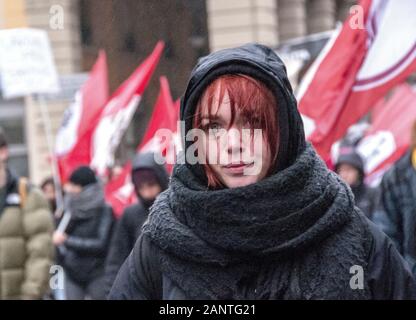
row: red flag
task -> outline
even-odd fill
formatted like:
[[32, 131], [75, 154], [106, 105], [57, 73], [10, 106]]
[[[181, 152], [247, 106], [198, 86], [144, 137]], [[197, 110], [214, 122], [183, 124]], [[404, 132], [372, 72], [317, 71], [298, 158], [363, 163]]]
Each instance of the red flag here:
[[[173, 102], [170, 91], [168, 82], [166, 77], [160, 77], [160, 91], [154, 107], [152, 115], [145, 134], [137, 149], [140, 152], [158, 152], [164, 155], [169, 162], [167, 166], [169, 173], [173, 167], [172, 158], [174, 161], [176, 125], [179, 113], [178, 104]], [[125, 207], [135, 202], [136, 198], [131, 180], [131, 162], [128, 162], [124, 167], [121, 175], [107, 184], [106, 191], [106, 198], [112, 205], [116, 216], [119, 217], [122, 213]], [[164, 141], [160, 141], [158, 136], [159, 130], [167, 130], [172, 135], [164, 134], [168, 139]]]
[[112, 166], [114, 162], [114, 154], [136, 110], [145, 89], [146, 88], [162, 54], [164, 45], [163, 42], [158, 42], [152, 53], [115, 92], [110, 100], [106, 105], [102, 113], [98, 124], [94, 131], [93, 140], [93, 145], [91, 166], [95, 169], [100, 176], [105, 176], [107, 168]]
[[107, 202], [112, 206], [115, 217], [118, 218], [121, 216], [125, 208], [130, 205], [136, 202], [137, 198], [135, 194], [133, 185], [131, 181], [131, 163], [129, 160], [123, 168], [121, 174], [109, 181], [105, 186], [105, 197]]
[[108, 78], [106, 56], [104, 51], [100, 51], [98, 58], [91, 71], [88, 79], [76, 95], [75, 100], [67, 109], [64, 114], [61, 126], [57, 134], [55, 148], [59, 170], [62, 182], [65, 182], [73, 170], [82, 165], [88, 165], [91, 160], [91, 156], [90, 152], [91, 146], [91, 139], [93, 131], [105, 104], [108, 100]]
[[365, 160], [366, 166], [365, 171], [368, 176], [367, 179], [369, 183], [376, 184], [383, 173], [408, 150], [411, 138], [411, 132], [413, 124], [416, 119], [416, 93], [414, 89], [405, 83], [396, 88], [390, 98], [386, 99], [381, 99], [372, 112], [372, 123], [364, 138], [360, 142], [358, 146], [358, 150]]
[[168, 172], [172, 171], [175, 160], [176, 153], [175, 150], [175, 138], [179, 114], [175, 104], [172, 99], [168, 82], [166, 77], [160, 77], [160, 84], [161, 88], [150, 121], [143, 139], [137, 150], [141, 152], [155, 152], [160, 154], [166, 159]]
[[357, 13], [352, 14], [343, 25], [342, 30], [331, 39], [301, 85], [299, 96], [299, 109], [304, 118], [308, 138], [323, 158], [328, 159], [330, 149], [333, 143], [344, 135], [347, 129], [369, 111], [376, 101], [386, 94], [389, 89], [401, 82], [416, 69], [416, 21], [413, 16], [416, 11], [416, 2], [412, 0], [395, 1], [381, 0], [363, 0], [359, 3], [363, 11], [363, 19], [365, 28], [352, 28], [356, 25]]

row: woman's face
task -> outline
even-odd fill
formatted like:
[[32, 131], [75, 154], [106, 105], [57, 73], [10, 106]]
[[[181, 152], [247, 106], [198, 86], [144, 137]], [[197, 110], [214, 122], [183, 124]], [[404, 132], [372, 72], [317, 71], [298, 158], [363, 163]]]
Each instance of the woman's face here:
[[205, 137], [205, 142], [202, 147], [203, 153], [201, 154], [206, 160], [208, 164], [222, 184], [229, 188], [233, 188], [245, 186], [262, 180], [266, 175], [271, 165], [271, 158], [270, 149], [264, 135], [262, 128], [257, 128], [251, 129], [246, 117], [242, 117], [238, 110], [237, 104], [235, 116], [233, 123], [230, 103], [229, 98], [226, 92], [221, 102], [217, 99], [219, 93], [218, 89], [213, 100], [213, 105], [209, 107], [207, 104], [207, 99], [201, 101], [201, 127], [204, 131]]
[[339, 165], [337, 172], [341, 178], [351, 186], [359, 185], [360, 181], [360, 173], [358, 169], [351, 165], [346, 163], [343, 163]]

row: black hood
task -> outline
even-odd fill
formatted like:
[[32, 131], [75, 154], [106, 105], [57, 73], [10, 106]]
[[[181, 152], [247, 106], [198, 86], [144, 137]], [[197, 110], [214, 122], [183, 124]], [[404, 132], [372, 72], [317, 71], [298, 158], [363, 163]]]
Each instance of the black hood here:
[[[287, 76], [286, 69], [282, 61], [273, 50], [265, 46], [257, 44], [247, 44], [240, 47], [218, 51], [200, 59], [196, 66], [193, 70], [186, 90], [181, 100], [180, 119], [185, 122], [185, 135], [192, 127], [192, 121], [197, 104], [205, 88], [218, 77], [227, 74], [244, 74], [263, 82], [275, 95], [278, 106], [277, 112], [280, 135], [280, 142], [275, 172], [286, 168], [292, 164], [305, 147], [305, 138], [302, 120], [297, 108], [297, 103]], [[200, 165], [187, 164], [202, 180], [206, 178]], [[186, 141], [182, 136], [185, 150], [194, 142]]]
[[154, 171], [157, 177], [162, 189], [163, 190], [167, 189], [169, 181], [169, 176], [164, 165], [159, 164], [155, 161], [155, 157], [154, 153], [138, 153], [134, 158], [132, 164], [132, 172], [142, 169], [150, 169]]

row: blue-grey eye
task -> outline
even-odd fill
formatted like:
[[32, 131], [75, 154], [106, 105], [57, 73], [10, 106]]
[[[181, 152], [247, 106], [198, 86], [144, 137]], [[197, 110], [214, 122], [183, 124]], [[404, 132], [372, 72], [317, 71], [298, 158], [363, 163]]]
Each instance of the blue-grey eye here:
[[209, 133], [209, 134], [215, 136], [213, 137], [218, 137], [225, 131], [221, 125], [217, 123], [211, 123], [208, 125]]

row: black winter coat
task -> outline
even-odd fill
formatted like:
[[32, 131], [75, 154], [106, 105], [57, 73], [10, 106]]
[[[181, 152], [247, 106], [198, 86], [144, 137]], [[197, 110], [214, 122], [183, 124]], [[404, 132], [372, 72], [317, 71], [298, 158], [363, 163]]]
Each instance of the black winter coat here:
[[98, 277], [103, 276], [104, 270], [104, 265], [108, 251], [114, 219], [111, 207], [105, 205], [104, 207], [96, 209], [96, 213], [89, 216], [83, 219], [72, 219], [66, 230], [68, 237], [64, 244], [64, 253], [61, 258], [63, 266], [67, 276], [71, 278], [72, 280], [81, 284], [86, 284]]
[[416, 276], [416, 216], [415, 212], [416, 204], [416, 172], [411, 163], [411, 152], [409, 152], [396, 162], [396, 163], [383, 177], [381, 185], [381, 210], [378, 210], [374, 217], [373, 221], [380, 226], [383, 231], [392, 239], [397, 249], [408, 263], [414, 275]]
[[377, 208], [378, 201], [379, 195], [379, 188], [372, 188], [363, 184], [359, 186], [351, 189], [354, 193], [355, 198], [355, 202], [358, 208], [360, 208], [363, 213], [371, 220], [373, 220], [373, 216]]
[[117, 224], [114, 231], [105, 267], [105, 272], [106, 294], [108, 294], [120, 268], [132, 250], [141, 233], [141, 228], [148, 215], [148, 210], [140, 204], [135, 204], [125, 209], [123, 214]]
[[[135, 248], [123, 265], [118, 275], [114, 285], [108, 298], [115, 300], [129, 300], [133, 299], [142, 300], [170, 300], [187, 299], [187, 295], [165, 275], [160, 270], [160, 266], [159, 257], [153, 253], [156, 251], [151, 241], [143, 234], [137, 242]], [[368, 286], [373, 299], [416, 299], [416, 293], [415, 282], [409, 270], [404, 265], [403, 258], [400, 256], [389, 238], [379, 231], [377, 226], [368, 220], [372, 237], [371, 246], [371, 253], [368, 258], [368, 262], [371, 267], [370, 272], [365, 275], [365, 286]], [[242, 288], [242, 290], [250, 290], [254, 288]]]

